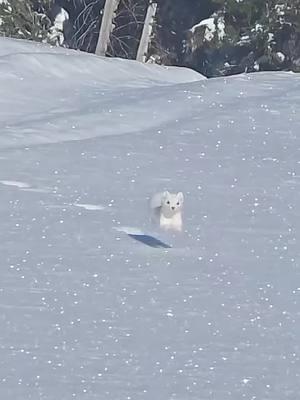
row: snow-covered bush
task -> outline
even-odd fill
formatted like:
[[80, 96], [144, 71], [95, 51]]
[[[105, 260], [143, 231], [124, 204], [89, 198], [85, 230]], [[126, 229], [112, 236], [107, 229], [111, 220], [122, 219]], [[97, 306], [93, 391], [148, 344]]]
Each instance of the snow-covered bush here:
[[[300, 0], [270, 0], [266, 1], [256, 0], [212, 0], [219, 7], [210, 18], [202, 20], [189, 29], [184, 44], [187, 63], [209, 75], [217, 75], [238, 72], [248, 71], [288, 69], [300, 71]], [[204, 59], [208, 60], [205, 67], [206, 72], [197, 67], [197, 60]]]
[[[20, 38], [51, 43], [52, 44], [62, 44], [64, 40], [63, 35], [63, 21], [56, 16], [54, 19], [52, 11], [54, 4], [54, 0], [0, 0], [0, 35], [10, 37]], [[62, 15], [66, 20], [67, 16]]]

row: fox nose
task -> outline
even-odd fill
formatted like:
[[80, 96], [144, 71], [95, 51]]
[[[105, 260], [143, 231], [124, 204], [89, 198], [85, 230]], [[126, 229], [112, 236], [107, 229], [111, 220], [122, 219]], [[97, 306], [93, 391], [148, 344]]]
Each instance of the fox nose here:
[[175, 208], [174, 206], [171, 207], [173, 211]]

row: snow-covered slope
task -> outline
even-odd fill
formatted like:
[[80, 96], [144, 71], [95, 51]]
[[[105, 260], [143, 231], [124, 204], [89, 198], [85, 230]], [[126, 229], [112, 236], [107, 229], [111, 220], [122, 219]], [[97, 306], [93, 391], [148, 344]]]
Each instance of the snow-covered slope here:
[[[148, 66], [122, 60], [111, 60], [25, 42], [0, 39], [0, 189], [1, 245], [0, 296], [1, 318], [0, 345], [0, 398], [6, 400], [133, 399], [184, 400], [297, 399], [300, 392], [299, 298], [300, 294], [299, 254], [299, 122], [300, 76], [286, 73], [264, 73], [208, 80], [189, 70]], [[185, 192], [184, 232], [180, 234], [164, 233], [150, 223], [147, 202], [149, 194], [165, 189]], [[156, 248], [149, 246], [149, 235], [172, 247]]]
[[[3, 123], [0, 145], [7, 146], [55, 142], [66, 140], [75, 140], [113, 134], [136, 132], [150, 127], [155, 128], [162, 121], [167, 122], [172, 117], [165, 112], [165, 99], [160, 99], [157, 94], [161, 86], [204, 79], [200, 74], [185, 68], [163, 67], [155, 65], [147, 65], [126, 60], [102, 58], [84, 53], [57, 48], [51, 48], [44, 44], [0, 38], [0, 89], [5, 95], [0, 96], [0, 116]], [[177, 109], [172, 109], [175, 115], [180, 115], [181, 109], [177, 104]], [[19, 131], [20, 124], [24, 134], [20, 138]], [[131, 113], [133, 105], [136, 112]]]

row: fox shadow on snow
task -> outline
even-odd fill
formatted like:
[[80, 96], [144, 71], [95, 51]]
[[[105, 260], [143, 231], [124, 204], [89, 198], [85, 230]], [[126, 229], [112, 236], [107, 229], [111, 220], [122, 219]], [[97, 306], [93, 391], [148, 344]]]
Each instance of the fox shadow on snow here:
[[128, 234], [129, 237], [150, 247], [155, 248], [171, 248], [171, 246], [152, 236], [143, 234]]

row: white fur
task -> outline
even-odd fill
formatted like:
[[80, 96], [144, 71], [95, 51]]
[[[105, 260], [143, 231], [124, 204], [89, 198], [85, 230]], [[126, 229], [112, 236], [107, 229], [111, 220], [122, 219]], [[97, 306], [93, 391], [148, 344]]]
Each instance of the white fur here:
[[167, 191], [161, 193], [157, 193], [152, 197], [150, 202], [150, 206], [154, 213], [159, 219], [159, 223], [161, 228], [167, 230], [182, 231], [182, 213], [184, 197], [182, 192], [177, 193], [170, 193]]

